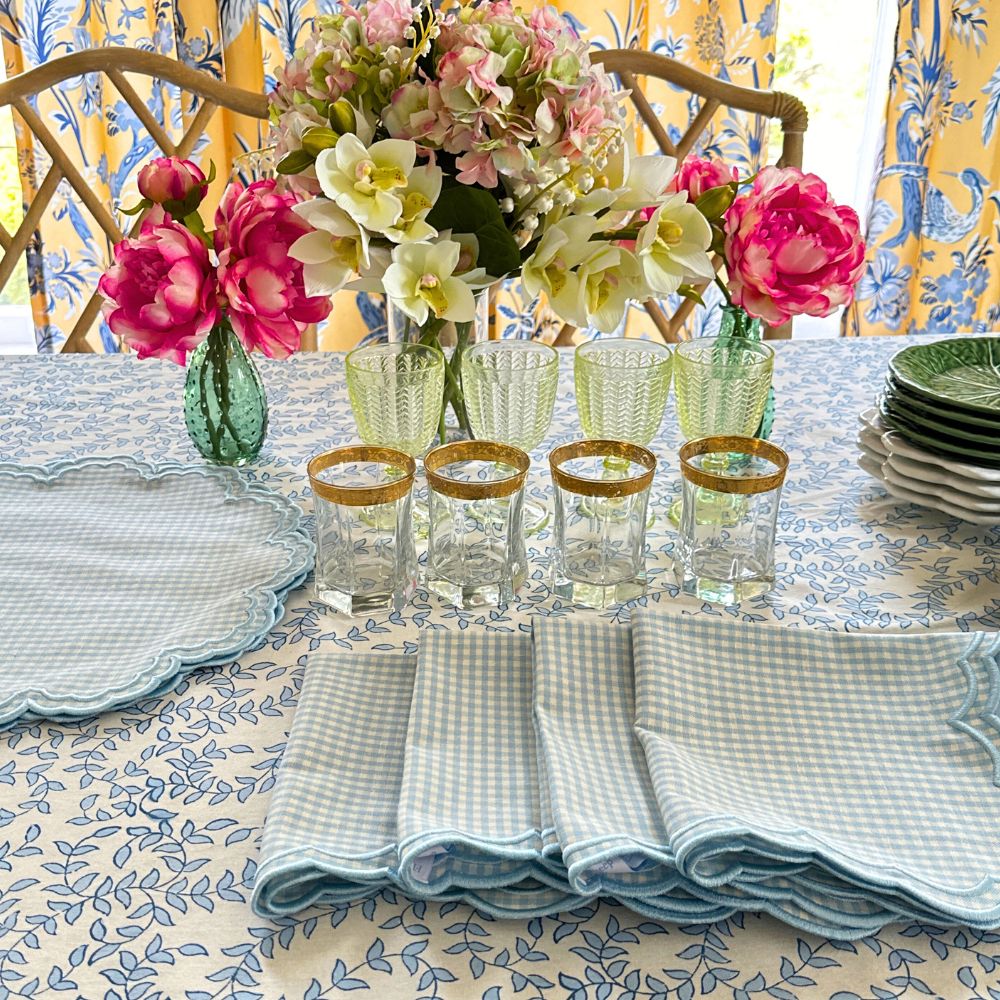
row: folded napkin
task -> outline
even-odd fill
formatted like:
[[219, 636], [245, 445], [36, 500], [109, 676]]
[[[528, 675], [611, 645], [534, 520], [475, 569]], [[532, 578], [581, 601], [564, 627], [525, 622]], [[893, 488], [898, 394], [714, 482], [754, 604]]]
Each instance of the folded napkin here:
[[678, 872], [665, 833], [639, 741], [633, 730], [634, 702], [630, 629], [587, 619], [538, 618], [534, 625], [534, 707], [541, 759], [547, 774], [555, 825], [571, 888], [582, 895], [615, 895], [631, 906], [636, 899], [644, 901], [643, 911], [670, 920], [709, 922], [730, 916], [734, 909], [691, 894], [692, 884]]
[[[475, 890], [477, 903], [489, 911], [523, 915], [551, 913], [579, 901], [570, 892], [558, 853], [546, 787], [540, 776], [532, 717], [532, 660], [530, 635], [479, 635], [433, 630], [422, 637], [405, 753], [405, 761], [398, 813], [400, 883], [411, 893], [436, 897], [453, 890]], [[482, 890], [504, 890], [502, 902]]]
[[1000, 666], [1000, 635], [955, 633], [862, 634], [810, 631], [637, 610], [633, 626], [636, 686], [636, 720], [662, 819], [680, 871], [700, 886], [737, 888], [751, 894], [771, 893], [775, 913], [796, 922], [781, 905], [781, 892], [791, 892], [811, 910], [840, 902], [982, 927], [1000, 924]]
[[334, 903], [360, 898], [389, 883], [396, 864], [396, 813], [403, 770], [403, 750], [417, 658], [398, 654], [313, 654], [309, 658], [305, 679], [267, 817], [252, 902], [256, 913], [274, 918], [319, 902]]

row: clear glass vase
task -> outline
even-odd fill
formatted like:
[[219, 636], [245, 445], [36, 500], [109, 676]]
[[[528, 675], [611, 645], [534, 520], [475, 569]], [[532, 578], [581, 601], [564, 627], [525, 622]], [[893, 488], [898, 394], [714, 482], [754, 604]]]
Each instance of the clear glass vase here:
[[259, 453], [266, 435], [268, 420], [268, 407], [264, 387], [255, 364], [227, 322], [215, 327], [192, 354], [188, 366], [184, 395], [185, 422], [191, 440], [201, 455], [211, 461], [224, 465], [241, 466], [253, 461]]
[[484, 289], [476, 295], [476, 314], [472, 321], [464, 323], [445, 322], [432, 317], [421, 325], [392, 305], [391, 301], [387, 302], [387, 334], [390, 342], [418, 343], [439, 347], [444, 353], [447, 360], [443, 393], [443, 404], [438, 435], [439, 443], [473, 437], [462, 386], [461, 374], [463, 358], [468, 347], [479, 341], [488, 339], [490, 290]]
[[[719, 339], [732, 338], [741, 338], [753, 341], [762, 341], [764, 331], [764, 322], [759, 318], [750, 316], [742, 307], [726, 303], [722, 308], [722, 315], [718, 335]], [[764, 410], [760, 423], [754, 434], [756, 438], [765, 440], [769, 437], [773, 424], [775, 412], [775, 396], [773, 387], [769, 387]]]

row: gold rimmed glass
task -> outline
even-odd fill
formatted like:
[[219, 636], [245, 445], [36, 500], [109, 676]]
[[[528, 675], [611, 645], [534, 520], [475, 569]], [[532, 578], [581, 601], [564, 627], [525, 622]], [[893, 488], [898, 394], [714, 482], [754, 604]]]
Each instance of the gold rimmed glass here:
[[[478, 343], [467, 350], [462, 360], [462, 386], [474, 437], [505, 443], [530, 452], [544, 441], [551, 423], [558, 386], [559, 358], [555, 349], [541, 342], [512, 340], [497, 340]], [[548, 512], [544, 504], [536, 500], [525, 499], [525, 532], [531, 534], [541, 530], [548, 521]]]
[[525, 480], [531, 462], [525, 451], [501, 442], [473, 440], [443, 445], [429, 452], [424, 461], [429, 490], [429, 531], [426, 576], [426, 588], [458, 607], [470, 609], [486, 605], [503, 605], [512, 600], [526, 576], [527, 568], [522, 519]]
[[680, 450], [683, 494], [675, 568], [678, 584], [684, 592], [705, 600], [732, 605], [770, 591], [775, 585], [774, 545], [781, 491], [788, 465], [788, 455], [775, 444], [751, 437], [722, 435], [687, 442]]
[[640, 597], [646, 590], [645, 545], [648, 500], [656, 466], [655, 456], [647, 449], [629, 442], [587, 439], [556, 447], [549, 456], [555, 504], [554, 540], [550, 555], [551, 588], [557, 596], [591, 607], [603, 608]]
[[316, 512], [317, 551], [315, 582], [317, 598], [343, 614], [360, 615], [387, 608], [399, 611], [407, 603], [416, 585], [416, 554], [413, 536], [411, 500], [416, 464], [412, 457], [394, 449], [361, 445], [335, 449], [315, 456], [307, 466]]

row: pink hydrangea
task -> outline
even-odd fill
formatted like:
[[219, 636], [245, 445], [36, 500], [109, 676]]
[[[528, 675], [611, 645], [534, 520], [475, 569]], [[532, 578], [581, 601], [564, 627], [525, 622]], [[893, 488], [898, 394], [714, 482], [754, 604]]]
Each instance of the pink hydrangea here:
[[668, 191], [675, 193], [681, 191], [687, 191], [689, 202], [696, 202], [705, 191], [740, 180], [736, 166], [728, 166], [720, 160], [700, 157], [692, 155], [686, 158], [668, 185]]
[[832, 200], [822, 179], [792, 167], [782, 168], [770, 166], [759, 171], [750, 191], [738, 197], [725, 215], [725, 254], [731, 295], [736, 305], [776, 326], [799, 314], [825, 316], [853, 300], [854, 288], [863, 271], [865, 250], [857, 215], [850, 207], [838, 205]]
[[288, 255], [292, 243], [313, 229], [291, 209], [298, 201], [293, 193], [278, 191], [275, 181], [270, 179], [255, 182], [246, 188], [235, 182], [227, 189], [216, 215], [215, 244], [219, 260], [219, 285], [224, 307], [234, 331], [248, 350], [259, 349], [269, 356], [283, 358], [298, 348], [302, 332], [309, 324], [321, 321], [329, 314], [331, 303], [327, 296], [306, 296], [303, 282], [302, 263]]
[[139, 358], [162, 357], [183, 365], [188, 355], [207, 335], [220, 318], [216, 280], [207, 249], [198, 237], [157, 210], [144, 221], [138, 237], [122, 239], [114, 248], [114, 261], [100, 280], [98, 289], [105, 299], [103, 311], [111, 331], [136, 351]]
[[408, 0], [376, 0], [368, 5], [367, 14], [364, 20], [364, 28], [367, 41], [373, 45], [377, 44], [384, 47], [405, 45], [404, 32], [414, 21], [414, 12]]

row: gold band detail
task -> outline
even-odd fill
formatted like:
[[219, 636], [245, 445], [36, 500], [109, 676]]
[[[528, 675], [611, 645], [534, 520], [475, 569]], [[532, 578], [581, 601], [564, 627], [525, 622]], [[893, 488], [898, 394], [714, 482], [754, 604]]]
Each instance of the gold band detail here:
[[[777, 489], [783, 484], [789, 461], [788, 455], [784, 450], [770, 442], [746, 436], [720, 435], [687, 442], [679, 451], [682, 475], [697, 486], [723, 493], [747, 495], [762, 493]], [[759, 456], [771, 462], [777, 467], [777, 472], [764, 476], [727, 476], [709, 472], [690, 463], [691, 458], [710, 453], [733, 453]]]
[[[312, 458], [307, 467], [310, 483], [315, 495], [331, 502], [348, 506], [368, 506], [394, 502], [407, 495], [412, 487], [416, 471], [416, 464], [413, 458], [400, 451], [388, 448], [363, 445], [354, 445], [327, 451]], [[403, 471], [402, 477], [388, 483], [370, 486], [341, 486], [318, 479], [319, 473], [333, 466], [364, 462], [389, 466]]]
[[[530, 464], [530, 458], [524, 451], [511, 445], [485, 440], [467, 440], [441, 445], [428, 452], [424, 459], [424, 470], [430, 488], [442, 495], [455, 499], [471, 501], [503, 498], [511, 495], [523, 487]], [[505, 464], [516, 470], [515, 474], [503, 479], [485, 482], [458, 480], [438, 474], [438, 470], [453, 463], [464, 461], [481, 461]]]
[[[628, 442], [611, 440], [589, 439], [569, 443], [556, 448], [548, 455], [552, 479], [559, 488], [581, 495], [609, 498], [619, 498], [639, 493], [651, 485], [657, 464], [655, 456], [648, 449]], [[595, 479], [577, 476], [562, 469], [562, 464], [573, 459], [599, 456], [622, 459], [641, 465], [647, 470], [643, 474], [625, 479]]]

